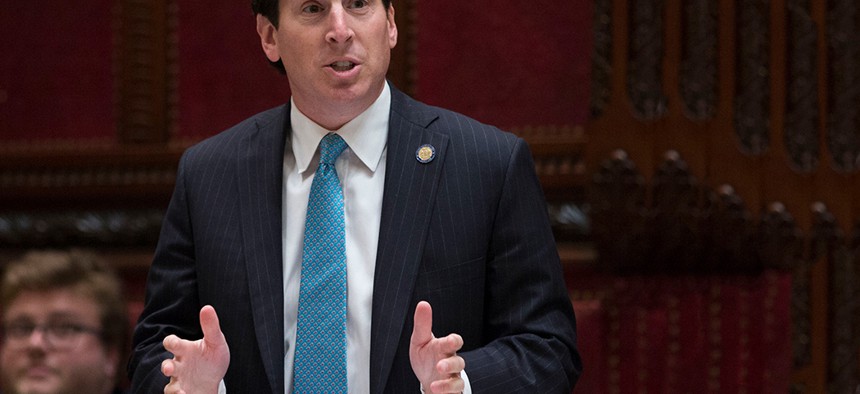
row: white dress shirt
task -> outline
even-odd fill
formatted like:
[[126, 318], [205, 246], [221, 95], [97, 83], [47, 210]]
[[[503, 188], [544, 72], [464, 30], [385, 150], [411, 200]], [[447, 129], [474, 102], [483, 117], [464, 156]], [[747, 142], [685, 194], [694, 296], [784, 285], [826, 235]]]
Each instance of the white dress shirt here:
[[[384, 184], [386, 145], [391, 99], [390, 89], [386, 83], [380, 95], [367, 110], [334, 132], [340, 135], [349, 146], [334, 163], [343, 189], [346, 244], [347, 288], [347, 369], [348, 389], [350, 393], [369, 393], [370, 341], [373, 283], [380, 225]], [[305, 220], [310, 190], [319, 159], [318, 147], [322, 138], [332, 131], [319, 126], [304, 115], [291, 103], [290, 121], [292, 130], [284, 156], [283, 231], [284, 289], [285, 379], [286, 393], [292, 392], [298, 303]]]

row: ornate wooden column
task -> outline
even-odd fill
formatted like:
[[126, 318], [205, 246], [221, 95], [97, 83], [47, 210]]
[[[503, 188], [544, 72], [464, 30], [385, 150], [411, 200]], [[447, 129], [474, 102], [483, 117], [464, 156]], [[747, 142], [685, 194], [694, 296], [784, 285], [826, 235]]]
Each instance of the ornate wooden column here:
[[116, 81], [118, 122], [118, 135], [121, 142], [128, 144], [153, 143], [164, 144], [168, 141], [176, 103], [177, 54], [176, 49], [177, 38], [175, 31], [177, 20], [176, 9], [177, 5], [171, 0], [117, 0], [117, 18], [116, 47], [118, 72]]

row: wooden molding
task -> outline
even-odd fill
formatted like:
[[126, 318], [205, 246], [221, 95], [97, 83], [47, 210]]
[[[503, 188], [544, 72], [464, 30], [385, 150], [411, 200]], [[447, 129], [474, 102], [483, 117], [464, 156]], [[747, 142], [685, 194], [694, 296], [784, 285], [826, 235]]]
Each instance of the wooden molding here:
[[65, 147], [55, 145], [41, 149], [7, 150], [1, 153], [4, 160], [0, 160], [0, 203], [6, 212], [10, 210], [73, 209], [77, 207], [103, 208], [116, 207], [165, 207], [172, 190], [178, 161], [184, 147], [144, 146], [79, 146]]

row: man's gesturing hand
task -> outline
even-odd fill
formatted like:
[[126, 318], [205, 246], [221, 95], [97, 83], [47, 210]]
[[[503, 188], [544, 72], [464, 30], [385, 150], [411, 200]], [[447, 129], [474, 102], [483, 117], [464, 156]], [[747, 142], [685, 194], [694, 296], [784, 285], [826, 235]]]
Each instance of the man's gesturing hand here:
[[437, 393], [461, 393], [464, 388], [464, 382], [460, 376], [465, 366], [465, 360], [455, 354], [463, 346], [463, 341], [459, 334], [453, 334], [440, 338], [435, 338], [432, 332], [432, 310], [430, 304], [425, 301], [420, 301], [417, 306], [414, 315], [414, 326], [410, 346], [410, 359], [412, 368], [426, 392]]
[[166, 350], [174, 354], [174, 358], [163, 360], [161, 368], [162, 373], [170, 378], [169, 384], [165, 387], [164, 392], [170, 394], [213, 394], [218, 392], [218, 387], [226, 372], [229, 365], [230, 357], [229, 349], [224, 336], [220, 329], [220, 325], [216, 312], [212, 306], [207, 305], [200, 310], [200, 322], [203, 333], [203, 339], [192, 341], [184, 340], [174, 335], [169, 335], [164, 339], [163, 344]]

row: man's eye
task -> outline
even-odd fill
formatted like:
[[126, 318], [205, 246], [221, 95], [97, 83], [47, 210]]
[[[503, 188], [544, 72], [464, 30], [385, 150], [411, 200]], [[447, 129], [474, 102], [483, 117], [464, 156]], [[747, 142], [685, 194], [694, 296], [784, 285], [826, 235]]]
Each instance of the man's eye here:
[[355, 0], [357, 1], [352, 1], [350, 4], [350, 8], [357, 9], [366, 7], [370, 4], [368, 0]]
[[5, 332], [7, 336], [12, 337], [25, 337], [30, 335], [35, 329], [35, 325], [31, 324], [23, 323], [17, 323], [13, 324], [10, 324], [5, 327]]
[[47, 328], [48, 331], [55, 336], [60, 337], [67, 337], [78, 333], [82, 331], [82, 327], [78, 325], [72, 324], [57, 324], [53, 325], [49, 325]]
[[314, 4], [316, 5], [309, 5], [305, 7], [302, 11], [306, 13], [318, 13], [322, 11], [322, 7], [318, 5]]

